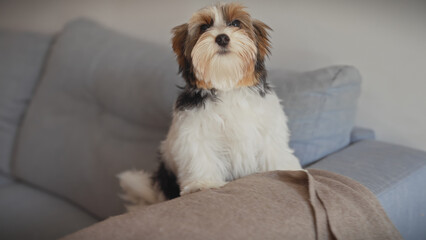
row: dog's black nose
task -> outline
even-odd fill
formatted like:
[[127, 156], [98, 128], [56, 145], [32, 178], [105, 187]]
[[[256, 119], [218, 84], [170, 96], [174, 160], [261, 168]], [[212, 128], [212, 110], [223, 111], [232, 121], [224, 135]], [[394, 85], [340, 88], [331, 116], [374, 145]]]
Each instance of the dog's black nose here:
[[218, 45], [223, 47], [227, 46], [230, 40], [228, 36], [225, 34], [221, 34], [217, 36], [215, 40]]

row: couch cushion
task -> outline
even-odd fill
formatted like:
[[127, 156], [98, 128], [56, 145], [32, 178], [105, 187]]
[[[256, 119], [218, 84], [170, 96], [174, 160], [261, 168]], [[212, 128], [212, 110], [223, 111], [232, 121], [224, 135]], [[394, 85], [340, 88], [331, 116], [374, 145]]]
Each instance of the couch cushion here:
[[288, 116], [288, 122], [291, 133], [290, 146], [295, 150], [295, 154], [300, 160], [302, 165], [304, 166], [344, 147], [350, 142], [350, 134], [354, 124], [356, 111], [357, 99], [360, 94], [360, 88], [361, 78], [358, 70], [350, 66], [333, 66], [309, 72], [301, 73], [277, 71], [270, 71], [269, 78], [275, 86], [275, 90], [278, 96], [283, 100], [284, 110]]
[[19, 137], [15, 168], [17, 176], [74, 201], [97, 216], [106, 217], [123, 212], [124, 208], [121, 199], [117, 196], [120, 191], [115, 175], [120, 172], [132, 168], [152, 170], [156, 167], [157, 151], [160, 141], [164, 138], [168, 128], [172, 106], [178, 90], [175, 86], [180, 83], [177, 74], [177, 65], [171, 49], [118, 34], [87, 20], [80, 20], [67, 25], [55, 43], [47, 63], [46, 71], [32, 101]]
[[60, 199], [38, 190], [16, 182], [5, 185], [0, 185], [0, 239], [55, 239], [83, 228], [91, 225], [98, 221], [78, 208]]
[[358, 127], [354, 127], [351, 132], [350, 139], [350, 143], [353, 143], [364, 140], [375, 140], [375, 133], [373, 130], [366, 128]]
[[371, 140], [364, 140], [356, 143], [336, 153], [330, 155], [309, 167], [335, 172], [349, 177], [363, 184], [376, 194], [383, 207], [392, 221], [401, 233], [405, 239], [423, 239], [426, 234], [426, 192], [425, 188], [426, 176], [426, 152], [421, 151], [397, 145]]
[[0, 172], [6, 173], [10, 173], [10, 164], [12, 157], [12, 153], [18, 129], [29, 102], [32, 96], [34, 88], [39, 78], [46, 54], [51, 41], [51, 37], [46, 35], [14, 32], [5, 30], [0, 30]]

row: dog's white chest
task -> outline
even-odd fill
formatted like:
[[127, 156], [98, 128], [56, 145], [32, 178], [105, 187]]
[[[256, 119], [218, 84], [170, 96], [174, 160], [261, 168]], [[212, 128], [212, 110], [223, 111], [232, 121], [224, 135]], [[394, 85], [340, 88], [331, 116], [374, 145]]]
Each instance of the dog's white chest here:
[[287, 120], [278, 99], [274, 93], [266, 94], [263, 98], [254, 89], [243, 88], [229, 91], [218, 92], [216, 101], [209, 100], [204, 103], [204, 107], [200, 107], [182, 111], [175, 112], [174, 118], [166, 140], [162, 143], [162, 152], [166, 162], [173, 171], [178, 173], [179, 179], [189, 176], [199, 178], [218, 178], [228, 181], [257, 172], [301, 168], [288, 145], [289, 136], [286, 122]]
[[[228, 179], [233, 179], [256, 172], [264, 171], [268, 164], [266, 163], [267, 157], [264, 153], [271, 141], [282, 141], [283, 146], [287, 146], [288, 135], [286, 127], [286, 120], [277, 97], [273, 94], [269, 94], [262, 98], [254, 89], [245, 88], [236, 90], [218, 93], [219, 100], [207, 102], [204, 109], [199, 109], [198, 116], [201, 121], [200, 124], [205, 126], [208, 131], [202, 134], [215, 147], [215, 152], [222, 161], [225, 167], [229, 172]], [[282, 137], [277, 137], [277, 135], [282, 135]]]
[[219, 100], [206, 103], [206, 107], [199, 117], [206, 118], [206, 124], [213, 128], [217, 134], [218, 140], [222, 140], [229, 147], [229, 151], [242, 151], [242, 149], [236, 149], [236, 145], [247, 144], [253, 147], [259, 148], [258, 144], [261, 140], [263, 135], [267, 133], [268, 124], [265, 124], [269, 121], [263, 117], [268, 109], [267, 105], [267, 101], [254, 91], [249, 89], [243, 90], [235, 90], [227, 92], [218, 93]]

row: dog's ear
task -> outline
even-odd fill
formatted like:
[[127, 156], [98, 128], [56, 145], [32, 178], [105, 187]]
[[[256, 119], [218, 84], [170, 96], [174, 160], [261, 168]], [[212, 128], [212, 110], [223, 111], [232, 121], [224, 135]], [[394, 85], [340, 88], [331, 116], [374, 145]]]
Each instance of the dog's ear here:
[[179, 72], [183, 72], [186, 67], [186, 61], [184, 53], [185, 53], [185, 47], [188, 35], [188, 24], [184, 24], [180, 25], [173, 28], [172, 31], [173, 36], [172, 41], [172, 47], [177, 57], [177, 59], [179, 66]]
[[270, 48], [271, 44], [269, 39], [269, 35], [268, 31], [272, 30], [269, 26], [264, 23], [256, 19], [252, 21], [252, 24], [254, 28], [254, 33], [255, 33], [258, 50], [258, 57], [261, 58], [257, 60], [263, 61], [265, 57], [266, 56], [270, 54]]

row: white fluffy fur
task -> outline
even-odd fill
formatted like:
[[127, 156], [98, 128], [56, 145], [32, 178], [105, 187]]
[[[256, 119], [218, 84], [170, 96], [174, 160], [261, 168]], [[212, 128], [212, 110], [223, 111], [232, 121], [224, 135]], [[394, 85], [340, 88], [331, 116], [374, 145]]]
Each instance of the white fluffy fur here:
[[133, 170], [121, 173], [117, 176], [120, 182], [120, 187], [124, 190], [125, 194], [121, 195], [122, 199], [132, 204], [127, 206], [128, 210], [140, 206], [152, 204], [158, 202], [166, 200], [163, 195], [159, 190], [157, 186], [152, 186], [151, 179], [151, 174], [147, 173], [143, 171], [137, 171]]
[[[289, 136], [286, 117], [282, 109], [280, 102], [274, 92], [262, 97], [254, 89], [245, 87], [227, 91], [218, 91], [218, 101], [207, 101], [204, 108], [196, 108], [189, 110], [174, 112], [173, 121], [166, 139], [161, 145], [161, 153], [167, 167], [176, 174], [182, 195], [205, 189], [220, 187], [233, 180], [253, 173], [277, 170], [302, 170], [298, 160], [293, 154], [293, 150], [288, 146]], [[119, 175], [120, 184], [125, 193], [121, 198], [135, 205], [126, 207], [130, 209], [166, 200], [157, 185], [151, 186], [150, 174], [140, 171], [128, 171]]]
[[207, 101], [204, 108], [175, 112], [172, 124], [166, 140], [161, 144], [161, 151], [168, 167], [172, 169], [177, 175], [182, 195], [203, 189], [222, 186], [228, 181], [257, 172], [276, 170], [300, 170], [301, 166], [288, 145], [289, 137], [286, 118], [279, 101], [275, 94], [268, 94], [263, 98], [251, 88], [241, 88], [228, 91], [218, 91], [219, 102]]

